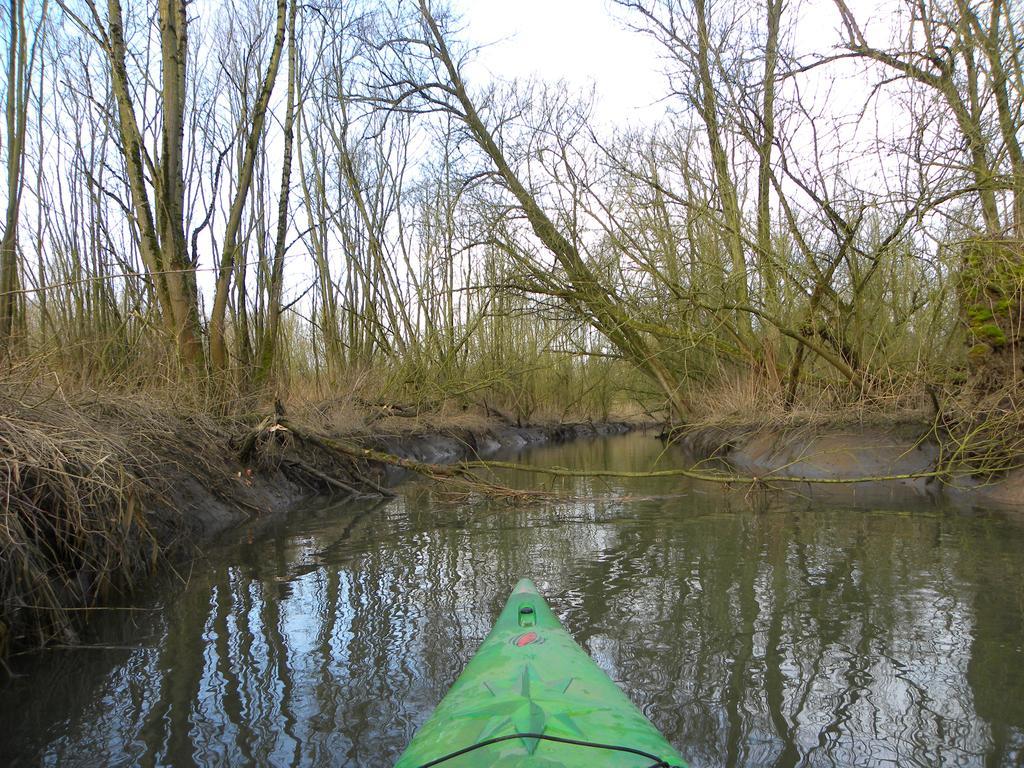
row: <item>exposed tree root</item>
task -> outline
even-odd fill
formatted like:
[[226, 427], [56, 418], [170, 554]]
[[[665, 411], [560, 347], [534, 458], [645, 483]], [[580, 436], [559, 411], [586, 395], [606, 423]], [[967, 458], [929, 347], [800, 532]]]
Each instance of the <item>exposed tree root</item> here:
[[[557, 467], [544, 467], [504, 461], [473, 460], [449, 464], [441, 464], [421, 462], [368, 448], [344, 440], [315, 434], [284, 419], [269, 419], [261, 426], [264, 432], [285, 430], [299, 440], [312, 444], [347, 461], [354, 461], [368, 469], [367, 464], [376, 464], [394, 466], [440, 482], [456, 482], [465, 489], [503, 496], [520, 496], [525, 492], [479, 476], [480, 471], [506, 470], [557, 477], [662, 478], [678, 477], [713, 483], [756, 486], [777, 483], [824, 485], [842, 485], [936, 478], [942, 477], [946, 472], [940, 469], [916, 472], [846, 477], [810, 477], [773, 473], [762, 476], [745, 475], [724, 471], [711, 471], [688, 468], [676, 468], [642, 471], [604, 470], [579, 470]], [[258, 442], [258, 437], [246, 441], [249, 445]], [[360, 482], [370, 482], [364, 478]]]

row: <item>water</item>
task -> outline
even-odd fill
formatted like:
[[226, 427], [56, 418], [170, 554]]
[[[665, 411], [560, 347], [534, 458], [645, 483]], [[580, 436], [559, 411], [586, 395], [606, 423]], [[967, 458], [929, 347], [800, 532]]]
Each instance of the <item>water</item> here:
[[[505, 481], [552, 494], [511, 504], [450, 495], [421, 483], [408, 484], [388, 503], [312, 507], [272, 526], [236, 531], [176, 582], [140, 599], [142, 611], [112, 612], [95, 626], [94, 647], [15, 659], [22, 677], [0, 690], [0, 763], [60, 766], [233, 764], [389, 766], [470, 658], [518, 577], [533, 576], [568, 629], [693, 764], [699, 766], [1020, 765], [1024, 751], [1024, 526], [995, 514], [959, 514], [933, 507], [843, 508], [788, 495], [776, 497], [674, 480], [567, 480], [520, 476]], [[542, 465], [643, 469], [659, 459], [660, 443], [634, 435], [532, 450], [517, 458]]]

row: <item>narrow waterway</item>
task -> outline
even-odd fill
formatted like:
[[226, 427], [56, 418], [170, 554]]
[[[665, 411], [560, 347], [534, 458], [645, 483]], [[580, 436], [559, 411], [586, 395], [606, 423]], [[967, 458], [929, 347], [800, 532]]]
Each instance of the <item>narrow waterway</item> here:
[[[310, 506], [273, 525], [235, 531], [176, 581], [142, 597], [134, 611], [109, 612], [95, 627], [90, 647], [14, 659], [19, 678], [0, 689], [0, 765], [252, 765], [389, 766], [480, 644], [515, 581], [525, 575], [537, 581], [566, 627], [695, 766], [797, 766], [1011, 766], [1024, 762], [1024, 525], [994, 513], [959, 513], [927, 505], [837, 506], [794, 494], [768, 496], [672, 479], [559, 481], [518, 475], [504, 481], [551, 495], [511, 503], [453, 495], [422, 483], [408, 483], [387, 503]], [[655, 439], [640, 434], [531, 449], [515, 459], [544, 465], [631, 470], [675, 462]]]

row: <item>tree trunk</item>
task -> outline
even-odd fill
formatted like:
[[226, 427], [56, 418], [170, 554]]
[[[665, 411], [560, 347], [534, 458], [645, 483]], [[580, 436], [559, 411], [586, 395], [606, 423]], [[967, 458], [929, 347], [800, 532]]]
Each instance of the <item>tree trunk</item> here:
[[775, 132], [775, 83], [779, 54], [779, 36], [784, 0], [767, 0], [767, 37], [765, 49], [762, 108], [761, 115], [762, 131], [757, 149], [758, 157], [757, 204], [757, 241], [761, 283], [766, 305], [770, 311], [778, 311], [778, 288], [776, 281], [771, 232], [771, 163]]
[[[697, 109], [705, 125], [723, 216], [724, 231], [723, 236], [730, 259], [731, 269], [728, 282], [732, 300], [741, 305], [750, 305], [748, 282], [748, 272], [742, 236], [742, 217], [736, 187], [730, 173], [727, 154], [722, 139], [722, 128], [719, 116], [718, 96], [711, 72], [711, 45], [708, 25], [706, 0], [693, 0], [697, 24], [697, 67], [700, 95]], [[739, 311], [735, 318], [742, 342], [749, 346], [754, 342], [750, 315]]]
[[296, 107], [297, 65], [296, 32], [297, 0], [292, 0], [288, 19], [288, 73], [286, 107], [284, 126], [284, 154], [277, 217], [277, 227], [269, 287], [269, 299], [266, 309], [265, 329], [261, 347], [255, 379], [255, 384], [260, 387], [268, 381], [275, 358], [277, 343], [279, 335], [284, 264], [288, 221], [288, 208], [294, 138], [294, 122]]
[[[23, 170], [28, 104], [31, 89], [28, 50], [29, 45], [26, 25], [24, 0], [10, 0], [9, 13], [11, 25], [7, 67], [7, 82], [5, 111], [7, 134], [7, 204], [5, 212], [3, 233], [0, 237], [0, 358], [5, 356], [14, 342], [19, 294], [18, 231], [21, 197], [24, 179]], [[45, 17], [46, 8], [45, 3], [42, 10]]]
[[[108, 0], [108, 28], [99, 30], [110, 66], [111, 86], [117, 107], [119, 134], [128, 177], [133, 217], [142, 260], [152, 279], [163, 325], [175, 341], [180, 359], [190, 366], [201, 367], [205, 358], [200, 335], [197, 292], [194, 271], [188, 258], [184, 230], [184, 187], [182, 154], [187, 53], [186, 10], [182, 0], [160, 0], [159, 9], [163, 89], [161, 155], [157, 163], [149, 161], [131, 95], [121, 0]], [[153, 169], [155, 207], [149, 202], [147, 169]]]
[[[264, 129], [266, 113], [277, 76], [284, 43], [287, 23], [287, 0], [277, 0], [277, 18], [274, 40], [269, 63], [253, 110], [248, 134], [238, 173], [238, 186], [231, 205], [226, 226], [209, 326], [211, 367], [215, 370], [223, 370], [227, 365], [227, 352], [225, 342], [225, 318], [234, 264], [239, 252], [238, 236], [244, 210], [251, 184], [258, 145]], [[244, 113], [241, 117], [243, 123], [246, 118]]]

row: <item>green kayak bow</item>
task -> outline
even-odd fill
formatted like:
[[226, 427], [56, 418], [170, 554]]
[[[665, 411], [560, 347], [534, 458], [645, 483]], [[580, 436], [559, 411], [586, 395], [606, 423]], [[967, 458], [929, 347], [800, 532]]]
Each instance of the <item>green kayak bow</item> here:
[[646, 768], [685, 767], [684, 760], [628, 698], [571, 638], [531, 581], [524, 578], [516, 586], [487, 639], [399, 759], [395, 768], [462, 768], [490, 766], [505, 768], [598, 768]]

